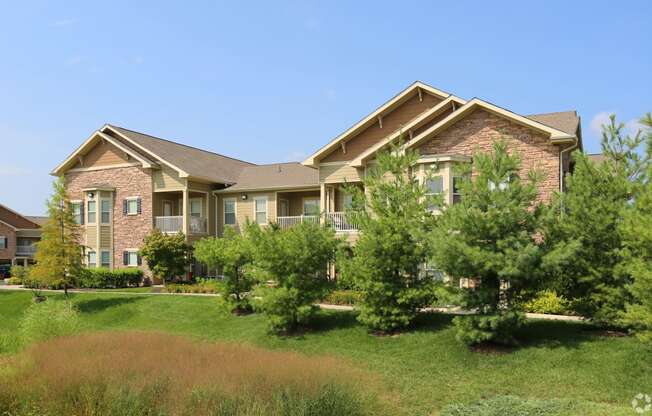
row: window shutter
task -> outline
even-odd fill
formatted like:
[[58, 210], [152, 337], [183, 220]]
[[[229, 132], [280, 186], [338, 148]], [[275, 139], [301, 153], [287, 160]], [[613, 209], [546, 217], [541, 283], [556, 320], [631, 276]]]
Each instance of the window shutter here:
[[140, 266], [142, 265], [142, 258], [138, 253], [137, 258], [137, 265]]
[[127, 251], [124, 251], [123, 254], [123, 265], [127, 266], [129, 262], [129, 255]]
[[123, 201], [123, 215], [127, 215], [128, 211], [128, 202], [125, 198]]
[[140, 214], [142, 213], [142, 204], [140, 196], [137, 200], [137, 213]]
[[81, 203], [80, 206], [80, 224], [83, 225], [84, 225], [85, 221], [85, 208], [83, 203]]
[[8, 248], [8, 239], [6, 236], [4, 239], [4, 247], [7, 248]]

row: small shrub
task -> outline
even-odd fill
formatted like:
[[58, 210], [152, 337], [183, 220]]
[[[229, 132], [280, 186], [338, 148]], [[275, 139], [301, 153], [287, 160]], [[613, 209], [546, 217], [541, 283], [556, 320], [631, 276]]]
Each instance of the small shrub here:
[[29, 268], [27, 267], [22, 266], [18, 265], [13, 265], [10, 270], [11, 278], [16, 279], [16, 280], [21, 282], [17, 284], [22, 284], [23, 281], [27, 279], [29, 274]]
[[527, 399], [511, 396], [499, 396], [468, 404], [456, 404], [448, 405], [441, 411], [441, 416], [557, 416], [563, 414], [576, 414], [569, 412], [574, 410], [575, 406], [569, 402], [558, 400], [543, 400]]
[[540, 292], [531, 300], [522, 305], [525, 312], [547, 314], [564, 314], [568, 313], [569, 307], [569, 302], [563, 296], [559, 296], [556, 292], [549, 290], [545, 290]]
[[490, 315], [478, 315], [458, 316], [453, 319], [457, 332], [456, 336], [457, 340], [468, 345], [478, 344], [485, 342], [492, 342], [509, 345], [515, 343], [513, 333], [524, 324], [525, 318], [522, 313], [514, 311], [507, 311], [502, 313]]
[[362, 297], [362, 292], [354, 290], [335, 290], [325, 295], [327, 296], [323, 299], [323, 303], [335, 305], [356, 305], [361, 301]]
[[50, 338], [72, 334], [78, 331], [80, 327], [80, 321], [78, 312], [74, 305], [68, 301], [62, 301], [46, 300], [48, 301], [33, 304], [27, 309], [19, 325], [19, 330], [21, 341], [25, 344], [45, 340]]
[[5, 281], [7, 285], [22, 285], [24, 280], [17, 277], [11, 277], [5, 280]]

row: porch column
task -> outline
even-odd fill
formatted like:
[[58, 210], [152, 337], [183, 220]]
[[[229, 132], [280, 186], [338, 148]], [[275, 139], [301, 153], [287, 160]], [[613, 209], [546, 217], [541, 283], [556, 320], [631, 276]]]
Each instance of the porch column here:
[[182, 228], [185, 235], [188, 236], [189, 226], [189, 194], [187, 188], [183, 190], [183, 205]]
[[321, 222], [324, 223], [325, 217], [324, 213], [327, 212], [326, 209], [326, 187], [325, 183], [321, 183], [320, 186], [320, 211], [322, 215], [320, 215], [321, 219]]

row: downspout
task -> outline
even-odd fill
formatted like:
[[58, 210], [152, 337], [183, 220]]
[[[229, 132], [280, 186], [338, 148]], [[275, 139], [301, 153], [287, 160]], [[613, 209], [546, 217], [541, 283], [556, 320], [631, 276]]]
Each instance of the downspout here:
[[563, 159], [564, 153], [569, 152], [576, 149], [577, 148], [579, 143], [579, 139], [575, 136], [573, 145], [570, 146], [560, 151], [559, 162], [560, 193], [564, 192], [564, 174], [563, 170], [564, 166], [563, 163]]

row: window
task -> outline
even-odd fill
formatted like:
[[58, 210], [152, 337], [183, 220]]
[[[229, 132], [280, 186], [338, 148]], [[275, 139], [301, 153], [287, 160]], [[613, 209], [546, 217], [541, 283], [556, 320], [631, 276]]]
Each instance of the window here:
[[138, 252], [135, 250], [128, 250], [123, 253], [123, 258], [124, 262], [123, 262], [125, 266], [138, 266], [140, 262], [139, 260]]
[[0, 236], [0, 249], [6, 249], [8, 246], [8, 240], [6, 236]]
[[224, 225], [236, 225], [236, 203], [235, 199], [224, 199]]
[[87, 206], [87, 214], [88, 218], [87, 219], [88, 224], [95, 224], [96, 222], [96, 201], [88, 201]]
[[89, 251], [87, 254], [87, 263], [88, 267], [96, 267], [97, 263], [96, 252], [94, 251]]
[[254, 200], [254, 210], [255, 222], [258, 224], [267, 224], [267, 197], [255, 197]]
[[103, 251], [101, 252], [101, 256], [100, 263], [101, 267], [110, 268], [111, 264], [110, 257], [110, 252], [108, 251]]
[[351, 194], [344, 193], [342, 197], [343, 203], [343, 208], [344, 210], [351, 209], [353, 204], [353, 195]]
[[435, 264], [431, 262], [425, 262], [424, 267], [425, 277], [430, 279], [435, 282], [443, 282], [445, 279], [445, 274], [441, 270], [437, 268]]
[[488, 182], [488, 186], [490, 191], [494, 191], [496, 190], [503, 191], [507, 189], [509, 185], [510, 178], [507, 178], [497, 184], [490, 180]]
[[201, 217], [202, 215], [202, 200], [200, 199], [191, 199], [190, 202], [190, 215], [193, 217]]
[[71, 208], [73, 213], [74, 219], [77, 224], [83, 224], [83, 214], [82, 210], [83, 206], [81, 202], [71, 202]]
[[303, 215], [307, 215], [314, 216], [319, 215], [320, 209], [320, 200], [318, 199], [304, 199], [303, 202]]
[[141, 213], [141, 199], [138, 197], [130, 197], [125, 199], [123, 203], [123, 213], [126, 215], [137, 215]]
[[[426, 186], [426, 196], [431, 197], [438, 195], [443, 193], [443, 176], [434, 176], [427, 179], [425, 184]], [[433, 201], [429, 203], [428, 208], [430, 210], [435, 210], [440, 208], [438, 204]]]
[[460, 182], [464, 179], [461, 177], [453, 177], [453, 203], [455, 204], [461, 202], [462, 195], [461, 195], [459, 186]]
[[110, 224], [111, 205], [111, 201], [109, 200], [104, 199], [100, 201], [101, 217], [101, 223], [104, 224]]

